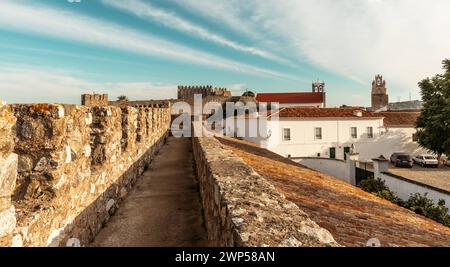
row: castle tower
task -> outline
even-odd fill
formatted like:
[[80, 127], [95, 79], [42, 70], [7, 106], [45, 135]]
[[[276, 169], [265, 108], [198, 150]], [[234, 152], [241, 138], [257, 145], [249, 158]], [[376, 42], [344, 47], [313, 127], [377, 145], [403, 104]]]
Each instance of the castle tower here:
[[108, 98], [108, 94], [97, 94], [93, 93], [95, 94], [82, 94], [81, 97], [81, 105], [86, 106], [107, 106], [109, 105]]
[[372, 83], [372, 91], [371, 106], [371, 110], [374, 111], [384, 110], [388, 108], [389, 98], [387, 93], [386, 82], [383, 78], [382, 75], [376, 75], [374, 80]]

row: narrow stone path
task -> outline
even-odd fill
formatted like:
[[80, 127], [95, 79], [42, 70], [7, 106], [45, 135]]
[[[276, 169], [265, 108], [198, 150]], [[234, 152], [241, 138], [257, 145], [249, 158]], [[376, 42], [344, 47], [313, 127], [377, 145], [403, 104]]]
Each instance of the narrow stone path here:
[[191, 140], [187, 138], [176, 138], [170, 137], [152, 163], [149, 170], [144, 173], [127, 197], [121, 204], [117, 212], [97, 236], [91, 246], [109, 247], [113, 246], [128, 247], [142, 246], [147, 247], [172, 246], [177, 247], [181, 246], [192, 247], [206, 245], [206, 233], [203, 223], [200, 198], [194, 174]]

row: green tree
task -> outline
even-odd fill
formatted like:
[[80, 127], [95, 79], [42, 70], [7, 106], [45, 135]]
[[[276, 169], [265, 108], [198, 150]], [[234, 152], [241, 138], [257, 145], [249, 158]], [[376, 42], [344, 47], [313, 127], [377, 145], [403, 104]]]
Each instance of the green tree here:
[[445, 59], [443, 63], [444, 74], [439, 74], [431, 78], [427, 78], [419, 82], [423, 102], [423, 108], [421, 113], [416, 122], [417, 133], [418, 141], [421, 146], [430, 150], [437, 154], [440, 161], [442, 154], [450, 155], [450, 69], [450, 59]]
[[129, 101], [128, 97], [124, 95], [119, 95], [121, 96], [117, 97], [118, 101]]

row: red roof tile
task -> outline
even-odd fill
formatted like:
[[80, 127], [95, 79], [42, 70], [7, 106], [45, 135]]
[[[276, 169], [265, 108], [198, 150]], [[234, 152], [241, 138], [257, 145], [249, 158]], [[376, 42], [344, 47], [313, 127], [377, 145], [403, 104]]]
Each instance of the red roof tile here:
[[414, 127], [417, 119], [420, 114], [420, 112], [378, 112], [380, 113], [375, 113], [384, 117], [384, 125], [387, 126], [397, 126], [410, 127]]
[[259, 102], [268, 102], [289, 103], [324, 103], [324, 93], [304, 92], [299, 92], [297, 93], [258, 93], [255, 99]]
[[[290, 118], [351, 118], [379, 118], [384, 117], [377, 113], [373, 113], [358, 109], [346, 108], [312, 108], [296, 107], [291, 108], [282, 108], [279, 113], [279, 117]], [[359, 111], [361, 116], [356, 116]]]
[[248, 142], [229, 138], [218, 138], [225, 146], [231, 149], [257, 172], [268, 180], [291, 201], [298, 205], [300, 209], [307, 213], [313, 221], [330, 231], [337, 242], [345, 246], [366, 246], [368, 240], [375, 237], [380, 241], [382, 246], [450, 246], [450, 228], [387, 201], [328, 175], [317, 172], [304, 167], [288, 159]]

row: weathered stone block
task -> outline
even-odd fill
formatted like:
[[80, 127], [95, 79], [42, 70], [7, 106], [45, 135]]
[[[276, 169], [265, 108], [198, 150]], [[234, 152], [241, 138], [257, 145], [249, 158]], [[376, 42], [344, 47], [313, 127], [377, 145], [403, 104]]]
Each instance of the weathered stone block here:
[[7, 209], [12, 205], [11, 196], [5, 197], [1, 197], [0, 195], [0, 211], [6, 210]]
[[138, 122], [137, 124], [138, 113], [137, 109], [132, 107], [122, 107], [122, 136], [121, 143], [122, 151], [128, 150], [130, 151], [134, 151], [136, 143], [137, 135], [137, 130]]
[[22, 155], [18, 157], [18, 171], [19, 173], [28, 172], [32, 171], [33, 167], [33, 161], [31, 157], [24, 155]]
[[101, 165], [110, 162], [114, 162], [120, 156], [121, 152], [122, 126], [122, 117], [120, 108], [116, 107], [93, 107], [91, 111], [92, 113], [93, 121], [91, 125], [91, 139], [90, 143], [92, 163], [94, 165]]
[[28, 153], [39, 152], [45, 150], [57, 150], [64, 146], [63, 140], [66, 135], [67, 126], [66, 125], [67, 122], [64, 116], [64, 109], [61, 105], [45, 104], [34, 104], [24, 105], [12, 105], [12, 111], [17, 118], [16, 129], [16, 136], [18, 140], [15, 147], [16, 151], [21, 151], [24, 153]]
[[147, 136], [147, 127], [146, 116], [146, 112], [145, 108], [140, 108], [138, 109], [137, 118], [136, 138], [137, 143], [138, 142], [144, 142], [144, 140]]
[[16, 225], [16, 221], [15, 212], [14, 206], [10, 206], [7, 210], [0, 211], [0, 238], [4, 236], [12, 233]]
[[4, 157], [11, 153], [13, 150], [14, 146], [12, 133], [11, 131], [16, 122], [16, 118], [13, 115], [11, 111], [9, 106], [4, 105], [0, 107], [0, 157]]
[[[10, 198], [14, 190], [16, 185], [17, 173], [17, 166], [18, 158], [16, 154], [11, 154], [5, 159], [0, 159], [0, 198]], [[3, 200], [0, 203], [3, 202], [4, 205], [8, 205], [7, 201]], [[6, 207], [0, 205], [0, 210], [2, 210]]]

